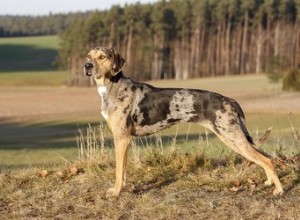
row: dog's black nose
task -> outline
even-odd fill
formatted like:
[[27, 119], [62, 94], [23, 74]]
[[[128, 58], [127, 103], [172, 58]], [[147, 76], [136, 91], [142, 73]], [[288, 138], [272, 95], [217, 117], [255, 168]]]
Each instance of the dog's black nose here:
[[87, 63], [84, 65], [86, 69], [90, 69], [93, 68], [93, 64], [89, 63]]

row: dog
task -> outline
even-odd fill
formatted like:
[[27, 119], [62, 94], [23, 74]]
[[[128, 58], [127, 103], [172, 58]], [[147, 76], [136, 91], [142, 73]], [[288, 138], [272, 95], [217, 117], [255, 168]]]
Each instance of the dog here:
[[114, 187], [108, 190], [108, 196], [118, 196], [126, 179], [126, 167], [128, 146], [130, 145], [133, 136], [140, 136], [149, 135], [169, 127], [180, 122], [191, 122], [198, 123], [214, 132], [218, 138], [229, 147], [249, 160], [259, 165], [265, 170], [267, 178], [265, 185], [275, 185], [273, 195], [280, 195], [284, 192], [271, 160], [257, 149], [245, 125], [245, 116], [240, 106], [235, 100], [214, 92], [197, 89], [169, 88], [157, 88], [145, 83], [137, 82], [127, 77], [125, 77], [122, 70], [125, 64], [125, 60], [114, 50], [106, 47], [98, 47], [91, 50], [87, 55], [87, 61], [84, 66], [85, 75], [93, 77], [96, 83], [101, 100], [101, 113], [107, 122], [113, 136], [115, 150], [116, 170], [116, 178]]

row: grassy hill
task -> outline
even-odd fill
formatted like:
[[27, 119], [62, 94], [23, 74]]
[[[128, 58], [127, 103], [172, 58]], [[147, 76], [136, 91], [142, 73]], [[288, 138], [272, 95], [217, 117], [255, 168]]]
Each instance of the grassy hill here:
[[56, 62], [59, 46], [59, 38], [56, 36], [39, 36], [35, 37], [24, 37], [4, 38], [0, 38], [0, 86], [10, 87], [11, 86], [56, 86], [65, 84], [67, 77], [66, 71], [58, 70]]
[[57, 52], [59, 45], [59, 38], [56, 36], [40, 36], [38, 37], [31, 37], [9, 38], [0, 38], [0, 73], [3, 72], [27, 71], [56, 70], [57, 68], [55, 62], [57, 56]]

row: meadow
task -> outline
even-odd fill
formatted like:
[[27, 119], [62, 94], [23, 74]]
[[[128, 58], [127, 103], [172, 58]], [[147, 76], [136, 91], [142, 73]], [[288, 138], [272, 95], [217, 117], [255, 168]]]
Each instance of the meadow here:
[[[100, 101], [95, 88], [69, 88], [63, 85], [67, 77], [66, 71], [59, 71], [52, 65], [56, 56], [48, 57], [48, 62], [37, 59], [33, 62], [41, 62], [35, 67], [30, 67], [29, 55], [39, 57], [47, 50], [56, 50], [59, 43], [58, 38], [52, 36], [21, 39], [0, 39], [0, 45], [16, 45], [8, 50], [0, 50], [0, 214], [1, 219], [47, 218], [66, 219], [92, 218], [137, 219], [200, 219], [204, 218], [213, 219], [299, 219], [300, 185], [299, 161], [300, 147], [300, 94], [282, 92], [279, 84], [270, 84], [265, 75], [252, 75], [184, 80], [179, 81], [169, 80], [148, 82], [154, 86], [199, 88], [215, 91], [234, 98], [239, 102], [245, 111], [247, 126], [258, 147], [273, 157], [286, 192], [281, 198], [271, 196], [272, 188], [263, 186], [265, 175], [263, 170], [241, 158], [226, 147], [209, 131], [196, 124], [180, 124], [150, 137], [135, 139], [129, 153], [128, 181], [121, 197], [114, 199], [106, 199], [106, 190], [113, 185], [114, 177], [114, 161], [111, 135], [100, 114]], [[14, 51], [22, 62], [14, 67], [4, 67], [7, 51], [9, 56], [10, 51]], [[260, 139], [271, 126], [273, 132], [264, 140]], [[22, 48], [27, 55], [17, 53]]]

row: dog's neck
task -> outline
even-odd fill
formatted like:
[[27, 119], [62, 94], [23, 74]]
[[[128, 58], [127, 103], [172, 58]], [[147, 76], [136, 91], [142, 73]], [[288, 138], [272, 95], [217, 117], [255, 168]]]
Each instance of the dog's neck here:
[[113, 85], [118, 83], [121, 78], [124, 78], [124, 75], [122, 71], [121, 71], [115, 75], [111, 77], [107, 77], [106, 74], [103, 78], [103, 76], [99, 78], [95, 78], [95, 81], [97, 85], [97, 87], [109, 87]]
[[109, 80], [113, 83], [118, 83], [119, 80], [124, 77], [124, 75], [122, 71], [121, 71], [118, 73]]

